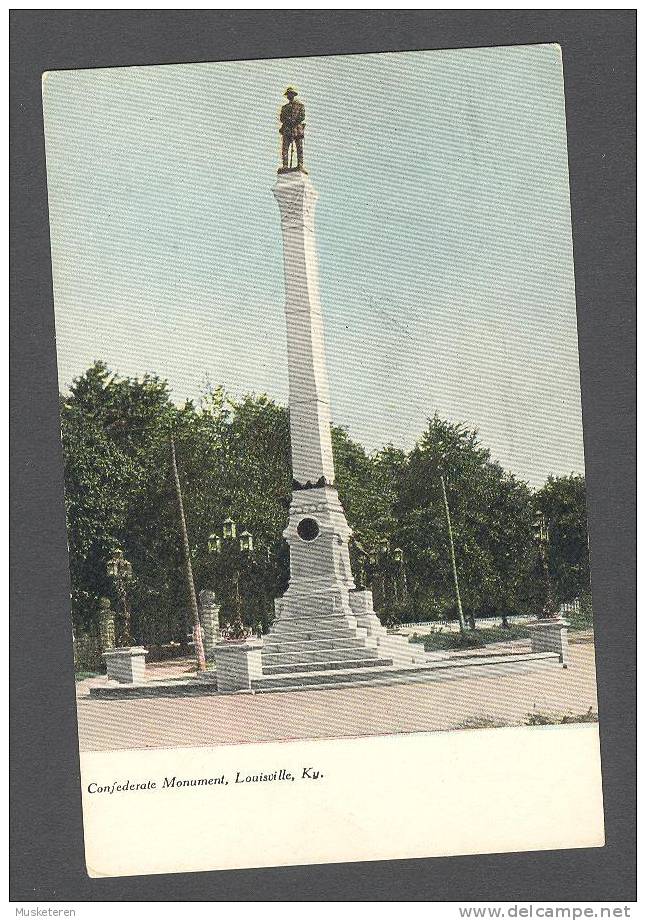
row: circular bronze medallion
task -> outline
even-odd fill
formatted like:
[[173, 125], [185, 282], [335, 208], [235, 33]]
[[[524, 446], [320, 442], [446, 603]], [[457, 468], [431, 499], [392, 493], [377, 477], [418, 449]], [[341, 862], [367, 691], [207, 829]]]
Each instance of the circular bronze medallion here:
[[313, 541], [319, 534], [319, 526], [315, 519], [306, 517], [300, 521], [297, 527], [297, 532], [300, 538], [305, 541]]

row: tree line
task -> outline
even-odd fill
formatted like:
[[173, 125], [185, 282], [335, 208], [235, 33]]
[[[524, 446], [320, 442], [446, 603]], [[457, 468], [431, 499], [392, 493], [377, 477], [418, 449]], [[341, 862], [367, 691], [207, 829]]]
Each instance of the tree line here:
[[[273, 615], [273, 599], [285, 592], [289, 571], [288, 547], [282, 537], [291, 495], [289, 412], [266, 396], [248, 395], [236, 401], [221, 387], [207, 387], [199, 401], [174, 405], [166, 381], [149, 374], [140, 379], [117, 376], [99, 361], [74, 381], [67, 395], [60, 397], [73, 621], [77, 630], [91, 630], [97, 621], [100, 597], [114, 597], [115, 589], [105, 567], [116, 549], [122, 549], [132, 565], [133, 578], [129, 588], [133, 634], [140, 643], [185, 642], [189, 628], [175, 490], [170, 466], [169, 435], [173, 435], [183, 495], [195, 587], [214, 591], [221, 605], [221, 620], [231, 620], [237, 605], [248, 625], [267, 631]], [[472, 627], [483, 616], [498, 616], [505, 625], [511, 615], [540, 613], [547, 587], [535, 535], [537, 514], [549, 523], [548, 568], [554, 602], [560, 604], [589, 593], [589, 578], [584, 477], [577, 475], [552, 477], [537, 491], [501, 467], [472, 430], [434, 415], [410, 452], [388, 445], [370, 454], [341, 428], [331, 430], [338, 491], [354, 535], [350, 552], [357, 582], [373, 589], [377, 610], [384, 623], [456, 617], [456, 604], [440, 476], [444, 478], [452, 523], [462, 606]], [[236, 538], [221, 539], [225, 521], [235, 522]], [[242, 531], [250, 533], [252, 548], [241, 551], [239, 540]]]

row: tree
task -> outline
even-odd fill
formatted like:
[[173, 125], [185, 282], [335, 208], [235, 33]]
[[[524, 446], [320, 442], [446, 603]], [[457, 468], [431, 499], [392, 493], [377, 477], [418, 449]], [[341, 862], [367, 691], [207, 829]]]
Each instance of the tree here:
[[[153, 377], [125, 386], [98, 361], [85, 374], [74, 381], [69, 395], [61, 404], [62, 435], [65, 471], [65, 490], [72, 585], [72, 605], [76, 624], [88, 626], [96, 610], [100, 596], [111, 594], [112, 588], [106, 573], [106, 562], [115, 549], [121, 546], [129, 557], [136, 556], [133, 526], [142, 527], [139, 496], [149, 488], [154, 468], [147, 464], [141, 446], [146, 436], [145, 422], [156, 426], [160, 406], [170, 407], [165, 384]], [[136, 522], [132, 519], [135, 506], [138, 511]]]
[[257, 546], [263, 548], [252, 576], [268, 590], [256, 594], [257, 604], [247, 604], [249, 617], [267, 621], [271, 600], [285, 589], [289, 563], [281, 544], [291, 483], [287, 411], [264, 397], [248, 396], [238, 402], [230, 400], [221, 388], [207, 390], [198, 406], [189, 401], [179, 408], [171, 403], [166, 383], [154, 377], [120, 378], [98, 362], [75, 382], [61, 409], [65, 467], [66, 497], [73, 593], [73, 611], [75, 623], [88, 627], [97, 613], [99, 596], [112, 592], [104, 567], [113, 550], [120, 546], [132, 562], [134, 578], [131, 590], [134, 629], [140, 642], [163, 642], [172, 639], [185, 643], [190, 628], [182, 570], [182, 542], [177, 523], [176, 499], [168, 449], [168, 433], [174, 433], [193, 568], [198, 588], [212, 586], [225, 603], [231, 572], [219, 572], [208, 552], [208, 536], [230, 515], [254, 533]]
[[549, 544], [549, 569], [555, 601], [560, 604], [580, 597], [590, 591], [589, 552], [588, 548], [585, 481], [583, 476], [573, 474], [559, 477], [550, 476], [544, 486], [536, 493], [535, 502], [537, 510], [543, 513], [548, 524]]
[[481, 445], [477, 432], [460, 425], [443, 421], [436, 414], [410, 454], [401, 488], [399, 507], [401, 546], [405, 549], [412, 592], [423, 606], [438, 615], [455, 614], [456, 610], [447, 531], [440, 477], [444, 476], [453, 529], [456, 562], [464, 611], [473, 628], [478, 615], [504, 612], [504, 617], [525, 608], [522, 573], [527, 565], [526, 556], [531, 545], [531, 494], [529, 488], [492, 461], [488, 450]]
[[[186, 645], [190, 631], [175, 491], [167, 440], [172, 431], [182, 492], [191, 566], [197, 590], [208, 587], [217, 594], [225, 621], [236, 611], [236, 581], [240, 588], [240, 604], [247, 626], [270, 626], [274, 599], [286, 591], [289, 573], [289, 552], [283, 537], [291, 494], [289, 412], [262, 394], [233, 399], [220, 387], [208, 387], [199, 401], [174, 405], [166, 382], [148, 374], [140, 379], [119, 377], [99, 361], [74, 381], [61, 409], [74, 625], [86, 629], [98, 618], [98, 598], [114, 594], [106, 572], [106, 561], [121, 547], [132, 564], [134, 579], [129, 589], [135, 638], [147, 644], [174, 640]], [[536, 493], [494, 461], [474, 430], [433, 416], [410, 453], [388, 445], [371, 454], [339, 427], [331, 430], [337, 485], [354, 538], [350, 547], [355, 578], [363, 571], [384, 620], [456, 616], [456, 603], [440, 475], [444, 478], [452, 522], [458, 578], [465, 616], [474, 626], [479, 616], [496, 615], [507, 625], [512, 614], [539, 612], [545, 590], [532, 529], [536, 513], [542, 511], [550, 525], [549, 568], [557, 601], [569, 601], [587, 591], [589, 579], [584, 477], [553, 477]], [[209, 553], [209, 537], [228, 517], [253, 534], [254, 548], [243, 556], [231, 541], [221, 554]], [[405, 566], [406, 599], [400, 590]]]

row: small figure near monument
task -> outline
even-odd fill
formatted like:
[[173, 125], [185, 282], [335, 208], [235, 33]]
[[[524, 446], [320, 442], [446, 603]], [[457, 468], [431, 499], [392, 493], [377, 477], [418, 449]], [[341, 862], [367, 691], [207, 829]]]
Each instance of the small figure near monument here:
[[[305, 124], [305, 107], [301, 102], [296, 100], [297, 90], [290, 86], [286, 90], [284, 94], [290, 101], [281, 107], [280, 118], [281, 126], [279, 131], [282, 136], [282, 168], [278, 172], [283, 172], [293, 169], [297, 169], [303, 172], [308, 172], [304, 169], [303, 160], [303, 144]], [[297, 162], [295, 168], [292, 164], [292, 144], [296, 149], [296, 156]]]

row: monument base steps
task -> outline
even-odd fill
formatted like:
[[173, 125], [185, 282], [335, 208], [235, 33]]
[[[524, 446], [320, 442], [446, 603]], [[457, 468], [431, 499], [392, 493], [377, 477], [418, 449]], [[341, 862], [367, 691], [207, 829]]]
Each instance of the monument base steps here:
[[388, 664], [402, 667], [423, 664], [446, 655], [429, 656], [420, 644], [410, 644], [405, 637], [389, 634], [374, 612], [371, 592], [367, 590], [339, 591], [338, 613], [330, 614], [325, 610], [314, 616], [302, 610], [292, 601], [286, 605], [284, 596], [277, 605], [277, 618], [270, 632], [263, 640], [262, 661], [263, 677], [289, 672], [312, 671], [315, 666], [324, 671], [347, 669], [351, 667], [364, 669], [370, 665], [377, 666], [379, 661], [388, 660]]
[[377, 641], [350, 636], [342, 639], [333, 634], [327, 635], [323, 634], [315, 637], [311, 635], [301, 638], [290, 636], [286, 639], [273, 636], [265, 638], [265, 658], [276, 653], [289, 653], [296, 652], [301, 649], [305, 639], [309, 641], [316, 639], [318, 650], [345, 649], [362, 649], [368, 644], [374, 649], [377, 645]]
[[292, 651], [287, 650], [279, 652], [263, 654], [263, 673], [271, 666], [285, 666], [300, 663], [324, 664], [333, 661], [354, 661], [361, 660], [374, 661], [377, 656], [375, 650], [362, 647], [346, 647], [340, 644], [329, 648], [305, 649], [297, 648]]
[[[331, 634], [354, 634], [359, 626], [355, 616], [348, 614], [348, 615], [296, 617], [283, 617], [275, 621], [268, 636], [281, 636], [296, 633], [304, 635], [324, 633]], [[363, 636], [367, 635], [367, 629], [361, 627]]]
[[532, 671], [538, 668], [560, 666], [560, 656], [556, 653], [544, 652], [491, 656], [480, 656], [455, 660], [435, 660], [422, 664], [403, 666], [392, 665], [369, 666], [359, 669], [353, 667], [328, 670], [293, 672], [270, 676], [263, 673], [263, 677], [251, 681], [251, 690], [255, 693], [262, 693], [366, 686], [389, 685], [413, 682], [430, 682], [438, 680], [453, 680], [473, 676], [475, 669], [482, 677], [496, 678], [512, 672]]
[[[437, 659], [421, 664], [405, 666], [368, 663], [363, 668], [349, 667], [327, 670], [289, 672], [252, 679], [248, 690], [239, 690], [231, 693], [267, 693], [394, 685], [412, 683], [427, 683], [471, 677], [496, 678], [512, 673], [527, 672], [548, 668], [561, 667], [560, 656], [554, 652], [531, 653], [489, 655]], [[199, 696], [222, 693], [217, 686], [215, 668], [185, 681], [153, 681], [140, 684], [121, 684], [113, 682], [90, 689], [90, 696], [103, 698], [174, 697]]]
[[343, 659], [305, 662], [303, 661], [291, 664], [269, 665], [263, 665], [263, 676], [293, 673], [299, 674], [309, 672], [323, 672], [333, 670], [340, 670], [344, 671], [367, 668], [374, 669], [375, 667], [390, 666], [394, 665], [392, 659], [371, 657]]

